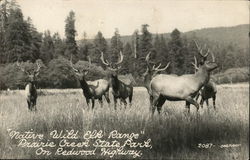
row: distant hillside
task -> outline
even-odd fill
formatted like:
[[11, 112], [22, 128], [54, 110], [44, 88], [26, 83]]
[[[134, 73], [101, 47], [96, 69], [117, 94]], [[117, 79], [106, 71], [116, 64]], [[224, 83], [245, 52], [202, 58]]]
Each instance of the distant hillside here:
[[249, 47], [249, 24], [244, 24], [246, 25], [241, 25], [230, 27], [221, 27], [211, 28], [207, 28], [196, 30], [190, 31], [185, 33], [186, 37], [191, 36], [195, 34], [195, 36], [208, 39], [210, 41], [212, 41], [228, 45], [230, 43], [238, 45], [241, 48], [245, 48]]
[[[240, 25], [229, 27], [223, 27], [209, 28], [199, 29], [182, 33], [184, 37], [185, 36], [190, 37], [196, 36], [197, 38], [208, 39], [209, 41], [218, 42], [218, 43], [227, 45], [230, 44], [235, 44], [239, 46], [241, 48], [245, 48], [249, 47], [249, 24], [243, 24], [245, 25]], [[131, 42], [131, 36], [122, 36], [121, 39], [124, 44], [128, 42]], [[163, 33], [164, 37], [166, 38], [170, 38], [170, 33]], [[107, 39], [108, 43], [110, 43], [110, 39]], [[155, 35], [156, 34], [153, 34], [153, 38]]]

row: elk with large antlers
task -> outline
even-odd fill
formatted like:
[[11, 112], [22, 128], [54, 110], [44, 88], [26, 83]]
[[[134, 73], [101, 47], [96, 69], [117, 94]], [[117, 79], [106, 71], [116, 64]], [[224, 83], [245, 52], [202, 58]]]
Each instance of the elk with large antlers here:
[[89, 64], [87, 69], [85, 68], [80, 70], [75, 68], [74, 67], [72, 63], [72, 56], [70, 62], [72, 68], [80, 83], [81, 87], [83, 91], [83, 95], [85, 96], [88, 107], [91, 99], [92, 105], [92, 109], [94, 109], [95, 103], [95, 99], [98, 99], [101, 106], [102, 107], [103, 105], [102, 96], [104, 96], [108, 104], [110, 104], [109, 93], [109, 83], [108, 81], [104, 79], [100, 79], [93, 81], [86, 81], [85, 78], [86, 76], [89, 72], [91, 63], [91, 59], [89, 57]]
[[[197, 94], [196, 98], [196, 102], [198, 99], [200, 95], [201, 97], [200, 104], [203, 109], [203, 104], [205, 100], [208, 107], [209, 103], [209, 99], [212, 98], [213, 102], [213, 106], [215, 110], [216, 108], [215, 102], [216, 98], [217, 88], [215, 82], [213, 82], [210, 78], [208, 82], [208, 83], [203, 86]], [[203, 65], [206, 60], [207, 56], [204, 57], [202, 53], [201, 53], [197, 43], [195, 42], [196, 45], [198, 49], [199, 53], [201, 56], [202, 57], [200, 62], [198, 66], [196, 57], [194, 57], [194, 63], [191, 63], [194, 65], [195, 73], [198, 70], [200, 65]], [[207, 54], [209, 51], [208, 49]]]
[[143, 76], [144, 81], [144, 85], [146, 88], [148, 92], [150, 100], [150, 104], [152, 105], [153, 96], [152, 96], [150, 88], [150, 83], [153, 77], [159, 72], [163, 71], [167, 69], [170, 63], [170, 61], [164, 68], [160, 68], [161, 66], [161, 62], [156, 68], [154, 64], [152, 68], [151, 69], [149, 60], [151, 52], [149, 52], [146, 57], [145, 60], [147, 64], [147, 68], [145, 72], [144, 72], [142, 76]]
[[116, 110], [117, 99], [121, 99], [119, 100], [124, 103], [125, 107], [126, 107], [127, 104], [126, 99], [129, 98], [129, 101], [130, 105], [131, 105], [133, 93], [133, 87], [131, 83], [130, 84], [126, 84], [119, 80], [118, 77], [118, 70], [122, 67], [118, 65], [121, 64], [123, 60], [123, 55], [121, 51], [120, 52], [120, 60], [116, 63], [111, 63], [106, 60], [104, 60], [104, 56], [102, 51], [101, 54], [101, 58], [100, 58], [103, 64], [106, 65], [108, 70], [111, 71], [110, 79], [112, 90], [112, 92], [114, 100], [114, 107]]
[[[186, 101], [186, 107], [189, 113], [190, 111], [190, 104], [192, 104], [196, 106], [198, 112], [199, 108], [199, 104], [193, 99], [197, 94], [200, 89], [207, 83], [210, 77], [210, 72], [215, 69], [219, 66], [215, 63], [213, 54], [212, 53], [213, 62], [205, 61], [204, 64], [199, 67], [198, 71], [194, 74], [188, 74], [180, 76], [172, 75], [161, 74], [157, 75], [151, 80], [150, 85], [150, 89], [152, 93], [153, 98], [152, 103], [152, 115], [157, 107], [158, 113], [162, 112], [161, 111], [162, 105], [164, 104], [166, 100], [173, 101]], [[208, 55], [203, 55], [206, 56]]]
[[37, 69], [32, 72], [25, 70], [21, 64], [17, 61], [17, 65], [20, 69], [22, 71], [26, 74], [27, 77], [28, 75], [29, 80], [28, 84], [26, 84], [25, 90], [25, 94], [28, 105], [28, 108], [30, 111], [35, 110], [35, 111], [37, 110], [36, 106], [37, 96], [37, 92], [35, 84], [36, 80], [37, 75], [38, 76], [41, 66], [37, 61], [36, 65], [37, 63]]

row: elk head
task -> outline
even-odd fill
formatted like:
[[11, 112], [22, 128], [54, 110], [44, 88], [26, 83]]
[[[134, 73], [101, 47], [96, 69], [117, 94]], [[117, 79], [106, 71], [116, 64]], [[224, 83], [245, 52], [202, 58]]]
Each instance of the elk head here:
[[120, 65], [123, 61], [123, 55], [121, 51], [120, 52], [120, 59], [119, 61], [115, 63], [111, 63], [104, 59], [104, 56], [102, 51], [101, 54], [101, 58], [100, 58], [103, 64], [106, 65], [108, 70], [111, 71], [111, 75], [113, 76], [117, 76], [118, 71], [121, 67]]
[[88, 62], [88, 68], [84, 68], [78, 69], [74, 68], [72, 61], [72, 57], [71, 55], [70, 63], [71, 67], [73, 70], [75, 74], [76, 76], [77, 74], [77, 78], [81, 80], [84, 78], [85, 78], [85, 77], [89, 72], [91, 63], [91, 59], [89, 56], [88, 60], [89, 64]]
[[[206, 54], [203, 54], [202, 49], [196, 42], [197, 41], [194, 41], [198, 50], [198, 52], [202, 57], [201, 61], [198, 65], [197, 62], [197, 60], [195, 56], [194, 57], [194, 61], [196, 62], [192, 63], [195, 69], [195, 73], [198, 69], [199, 71], [199, 68], [203, 68], [207, 70], [209, 72], [210, 72], [218, 67], [217, 63], [215, 62], [215, 58], [213, 53], [209, 51], [209, 50], [208, 48]], [[211, 62], [207, 60], [207, 57], [210, 52], [212, 59], [212, 61]]]
[[36, 81], [36, 77], [39, 75], [41, 66], [38, 62], [36, 62], [37, 68], [38, 69], [34, 69], [33, 72], [25, 70], [23, 66], [17, 61], [17, 65], [21, 71], [23, 71], [28, 77], [30, 82], [32, 82], [32, 83]]
[[152, 52], [149, 52], [146, 57], [145, 60], [147, 64], [147, 66], [146, 73], [145, 71], [142, 75], [144, 78], [145, 80], [146, 76], [150, 76], [150, 78], [151, 78], [157, 74], [158, 72], [166, 70], [169, 66], [170, 65], [170, 61], [164, 68], [160, 68], [161, 66], [161, 62], [156, 68], [154, 64], [152, 68], [151, 69], [149, 60], [151, 53]]

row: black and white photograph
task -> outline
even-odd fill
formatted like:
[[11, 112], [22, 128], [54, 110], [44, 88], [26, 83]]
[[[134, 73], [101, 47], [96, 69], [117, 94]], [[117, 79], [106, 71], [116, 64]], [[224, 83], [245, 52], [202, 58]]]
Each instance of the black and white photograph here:
[[249, 38], [250, 34], [249, 17], [249, 1], [235, 0], [109, 0], [0, 0], [0, 159], [136, 159], [159, 160], [245, 160], [249, 159]]

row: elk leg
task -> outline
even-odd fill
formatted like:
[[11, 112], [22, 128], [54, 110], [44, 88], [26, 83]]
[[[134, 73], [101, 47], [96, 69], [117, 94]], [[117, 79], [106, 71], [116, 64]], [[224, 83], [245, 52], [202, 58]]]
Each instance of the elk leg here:
[[89, 103], [90, 103], [89, 99], [86, 98], [86, 102], [89, 110]]
[[130, 95], [129, 94], [129, 98], [130, 108], [132, 106], [132, 102], [133, 92], [133, 87]]
[[103, 106], [103, 101], [101, 96], [99, 99], [98, 99], [102, 109]]
[[105, 98], [108, 104], [110, 104], [109, 94], [108, 90], [104, 95]]
[[127, 104], [126, 99], [121, 98], [121, 103], [122, 101], [126, 110], [126, 108]]
[[149, 99], [150, 101], [150, 109], [149, 107], [150, 111], [152, 110], [153, 100], [153, 96], [150, 95]]
[[186, 103], [186, 108], [188, 112], [189, 114], [190, 112], [190, 104], [187, 100]]
[[200, 95], [200, 93], [198, 92], [195, 99], [197, 101]]
[[31, 106], [30, 107], [33, 112], [34, 108], [34, 104], [31, 100], [31, 104], [30, 102]]
[[33, 105], [35, 106], [33, 106], [36, 112], [37, 110], [36, 104], [36, 100], [35, 98], [34, 103]]
[[152, 116], [153, 116], [156, 108], [154, 105], [152, 108]]
[[165, 102], [166, 98], [162, 96], [160, 96], [158, 100], [157, 106], [157, 110], [159, 114], [160, 114], [162, 107]]
[[28, 108], [31, 112], [31, 105], [29, 100], [27, 100], [28, 106]]
[[202, 97], [200, 102], [201, 108], [203, 108], [204, 99]]
[[153, 96], [152, 104], [152, 108], [151, 106], [152, 112], [152, 116], [153, 116], [157, 105], [159, 100], [159, 96], [155, 96], [154, 98]]
[[92, 111], [94, 109], [95, 101], [94, 99], [90, 99], [92, 100]]
[[215, 110], [216, 108], [215, 102], [216, 98], [216, 95], [215, 95], [212, 97], [213, 101], [213, 106]]
[[199, 108], [199, 104], [194, 100], [190, 97], [187, 97], [186, 100], [187, 101], [192, 104], [196, 106], [198, 112]]
[[206, 105], [209, 106], [209, 102], [207, 98], [206, 101]]
[[114, 108], [116, 111], [117, 99], [114, 95]]

